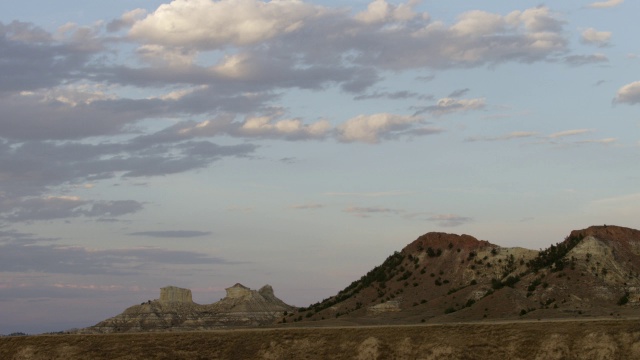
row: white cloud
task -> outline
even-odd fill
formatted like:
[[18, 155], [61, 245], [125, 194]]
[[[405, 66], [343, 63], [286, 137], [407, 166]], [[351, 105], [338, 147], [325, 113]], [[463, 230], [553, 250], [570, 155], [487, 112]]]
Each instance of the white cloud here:
[[481, 98], [467, 99], [459, 99], [448, 97], [439, 99], [435, 105], [425, 107], [419, 110], [417, 114], [428, 112], [436, 116], [444, 115], [444, 114], [456, 112], [463, 112], [482, 109], [486, 106], [485, 99]]
[[381, 138], [389, 137], [394, 135], [394, 133], [409, 129], [411, 126], [422, 119], [418, 117], [398, 115], [386, 113], [380, 113], [369, 115], [360, 115], [348, 120], [337, 128], [339, 141], [348, 142], [353, 142], [378, 143]]
[[[381, 23], [387, 21], [399, 21], [399, 22], [411, 20], [419, 15], [412, 9], [420, 2], [415, 0], [411, 0], [406, 4], [394, 5], [390, 4], [384, 0], [373, 0], [368, 6], [366, 10], [355, 15], [355, 19], [361, 22], [369, 24], [376, 23]], [[428, 14], [423, 14], [423, 18], [427, 18]]]
[[599, 2], [594, 2], [588, 5], [587, 7], [592, 8], [606, 8], [618, 6], [624, 2], [624, 0], [609, 0], [605, 1]]
[[589, 139], [585, 140], [577, 141], [574, 143], [581, 144], [596, 144], [609, 145], [614, 143], [617, 142], [617, 138], [604, 138], [602, 139]]
[[640, 103], [640, 81], [636, 81], [623, 86], [619, 89], [614, 100], [615, 103], [636, 104]]
[[256, 136], [266, 136], [285, 137], [291, 139], [322, 138], [328, 133], [331, 127], [328, 121], [322, 120], [309, 124], [303, 124], [301, 120], [297, 119], [286, 119], [274, 121], [273, 117], [267, 116], [261, 116], [257, 117], [248, 117], [238, 130], [241, 135]]
[[592, 44], [597, 46], [602, 47], [609, 45], [609, 42], [612, 36], [612, 32], [600, 31], [595, 30], [597, 29], [592, 28], [588, 28], [583, 31], [581, 35], [581, 40], [585, 43]]
[[473, 10], [460, 15], [457, 22], [450, 29], [457, 35], [466, 36], [480, 34], [489, 34], [499, 32], [503, 32], [508, 24], [504, 17], [500, 16], [500, 15], [478, 10]]
[[593, 132], [593, 130], [591, 129], [572, 129], [574, 130], [569, 130], [557, 132], [551, 134], [547, 136], [550, 138], [559, 138], [569, 136], [579, 135]]
[[281, 34], [293, 32], [302, 27], [307, 18], [323, 15], [326, 11], [322, 8], [296, 0], [283, 0], [266, 2], [258, 0], [175, 0], [169, 3], [161, 5], [158, 9], [133, 25], [129, 33], [132, 38], [157, 44], [177, 46], [192, 46], [204, 49], [216, 49], [231, 45], [250, 45], [273, 38]]
[[186, 121], [152, 135], [146, 137], [146, 141], [176, 141], [199, 137], [211, 137], [224, 134], [239, 137], [274, 138], [280, 138], [289, 140], [324, 139], [330, 132], [333, 126], [326, 120], [321, 120], [308, 124], [303, 123], [300, 119], [284, 119], [278, 120], [280, 113], [270, 115], [254, 116], [248, 116], [242, 121], [234, 121], [235, 115], [222, 115], [202, 122]]
[[540, 133], [529, 131], [516, 131], [504, 135], [493, 137], [479, 136], [466, 138], [465, 141], [471, 142], [478, 141], [502, 141], [515, 139], [522, 138], [527, 138], [536, 136]]
[[465, 217], [453, 214], [438, 214], [431, 217], [427, 219], [429, 221], [438, 222], [439, 225], [445, 227], [452, 227], [459, 226], [472, 221], [472, 219], [468, 217]]

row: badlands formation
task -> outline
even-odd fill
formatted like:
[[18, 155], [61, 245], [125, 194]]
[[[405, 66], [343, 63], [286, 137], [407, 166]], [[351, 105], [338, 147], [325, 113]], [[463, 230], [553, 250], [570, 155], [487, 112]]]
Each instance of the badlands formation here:
[[272, 323], [294, 309], [275, 296], [271, 285], [266, 285], [258, 290], [252, 290], [238, 283], [226, 289], [226, 297], [217, 302], [206, 305], [193, 303], [191, 290], [172, 286], [168, 286], [161, 289], [160, 298], [130, 307], [117, 316], [107, 319], [91, 327], [81, 330], [82, 333], [108, 333], [170, 330], [174, 331], [219, 329], [228, 327], [251, 326], [259, 326]]

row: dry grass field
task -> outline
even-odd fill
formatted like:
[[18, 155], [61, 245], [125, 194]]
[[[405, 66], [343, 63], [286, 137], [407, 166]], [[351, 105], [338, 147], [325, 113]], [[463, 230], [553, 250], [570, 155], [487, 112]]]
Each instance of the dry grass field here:
[[0, 359], [243, 359], [545, 359], [640, 359], [640, 320], [582, 320], [530, 321], [491, 323], [470, 323], [406, 326], [250, 329], [198, 332], [176, 332], [94, 335], [61, 335], [0, 338]]

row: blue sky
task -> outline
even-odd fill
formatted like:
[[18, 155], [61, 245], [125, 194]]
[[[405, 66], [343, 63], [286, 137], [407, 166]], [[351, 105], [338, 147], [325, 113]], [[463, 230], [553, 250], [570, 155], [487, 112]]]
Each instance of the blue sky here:
[[221, 0], [129, 1], [98, 2], [30, 0], [0, 4], [0, 333], [52, 331], [91, 325], [134, 304], [158, 297], [159, 288], [168, 284], [192, 289], [196, 303], [212, 303], [224, 296], [224, 288], [239, 282], [254, 289], [269, 283], [283, 300], [299, 307], [329, 297], [423, 233], [434, 231], [465, 233], [501, 245], [537, 249], [562, 240], [571, 230], [603, 223], [639, 228], [640, 82], [640, 50], [634, 38], [640, 4], [629, 1], [565, 1], [561, 3], [440, 1], [374, 2]]

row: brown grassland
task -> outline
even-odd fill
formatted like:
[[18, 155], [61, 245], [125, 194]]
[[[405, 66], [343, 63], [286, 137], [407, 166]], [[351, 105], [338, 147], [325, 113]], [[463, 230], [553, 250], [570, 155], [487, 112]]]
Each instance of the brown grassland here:
[[48, 335], [0, 338], [0, 359], [254, 359], [546, 359], [640, 359], [640, 319], [537, 320], [506, 322], [488, 322], [391, 326], [374, 326], [299, 328], [291, 327], [190, 332], [170, 332], [93, 335]]

